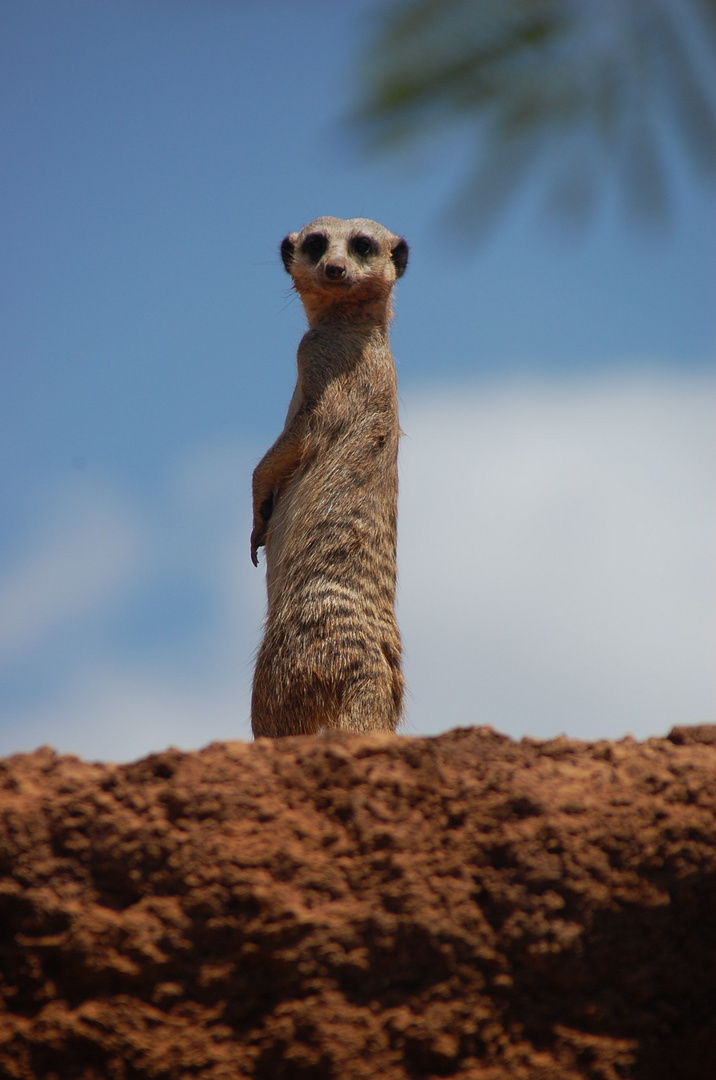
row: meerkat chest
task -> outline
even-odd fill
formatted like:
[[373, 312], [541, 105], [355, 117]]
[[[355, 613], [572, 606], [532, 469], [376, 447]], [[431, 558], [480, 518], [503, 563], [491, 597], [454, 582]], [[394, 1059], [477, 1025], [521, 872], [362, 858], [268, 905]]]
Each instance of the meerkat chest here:
[[307, 414], [320, 423], [332, 421], [342, 428], [353, 423], [360, 429], [368, 416], [373, 416], [383, 423], [397, 423], [397, 388], [394, 364], [389, 351], [349, 354], [338, 351], [329, 355], [326, 349], [304, 345], [299, 354], [299, 377], [303, 406]]

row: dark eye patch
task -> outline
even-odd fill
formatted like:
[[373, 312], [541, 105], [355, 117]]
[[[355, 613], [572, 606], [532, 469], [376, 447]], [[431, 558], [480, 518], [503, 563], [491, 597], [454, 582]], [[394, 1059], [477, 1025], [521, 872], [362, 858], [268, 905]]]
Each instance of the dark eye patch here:
[[301, 245], [301, 252], [313, 262], [318, 262], [327, 249], [328, 245], [328, 239], [324, 234], [314, 233], [306, 237]]
[[375, 251], [373, 241], [367, 236], [359, 235], [351, 239], [350, 244], [351, 250], [361, 257], [367, 257]]

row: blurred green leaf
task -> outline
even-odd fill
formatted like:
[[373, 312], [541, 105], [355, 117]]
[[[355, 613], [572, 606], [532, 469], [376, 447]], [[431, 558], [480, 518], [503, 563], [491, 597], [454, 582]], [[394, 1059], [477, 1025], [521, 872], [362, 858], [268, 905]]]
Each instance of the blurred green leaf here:
[[539, 168], [553, 176], [550, 204], [575, 217], [584, 217], [592, 205], [607, 174], [616, 175], [628, 212], [649, 219], [666, 216], [670, 199], [663, 141], [677, 134], [684, 160], [705, 175], [716, 173], [716, 0], [401, 0], [383, 5], [378, 31], [362, 62], [364, 98], [353, 120], [371, 144], [382, 151], [434, 139], [454, 126], [475, 142], [475, 164], [453, 206], [453, 216], [476, 231], [486, 228], [526, 176]]

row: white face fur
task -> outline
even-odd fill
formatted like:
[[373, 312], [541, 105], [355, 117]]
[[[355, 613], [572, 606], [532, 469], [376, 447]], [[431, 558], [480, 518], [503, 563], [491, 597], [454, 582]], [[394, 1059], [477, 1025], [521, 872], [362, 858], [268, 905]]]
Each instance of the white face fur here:
[[386, 302], [396, 279], [404, 274], [408, 257], [408, 244], [371, 219], [344, 219], [321, 217], [304, 226], [299, 232], [288, 235], [281, 244], [281, 254], [286, 270], [291, 276], [304, 304], [310, 324], [336, 305], [354, 304], [369, 305], [372, 300]]

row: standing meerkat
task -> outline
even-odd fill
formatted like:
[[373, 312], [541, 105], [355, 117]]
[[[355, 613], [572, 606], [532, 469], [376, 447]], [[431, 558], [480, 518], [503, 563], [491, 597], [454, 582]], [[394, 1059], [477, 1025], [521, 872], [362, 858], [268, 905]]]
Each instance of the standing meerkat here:
[[393, 286], [407, 266], [408, 244], [373, 220], [321, 217], [286, 237], [281, 244], [281, 257], [305, 308], [309, 327], [298, 347], [298, 377], [282, 433], [254, 470], [251, 557], [256, 566], [258, 547], [266, 549], [268, 606], [264, 638], [257, 657], [252, 694], [252, 729], [255, 737], [309, 734], [325, 729], [394, 731], [401, 717], [403, 689], [400, 636], [395, 618], [398, 418], [396, 373], [388, 336]]

